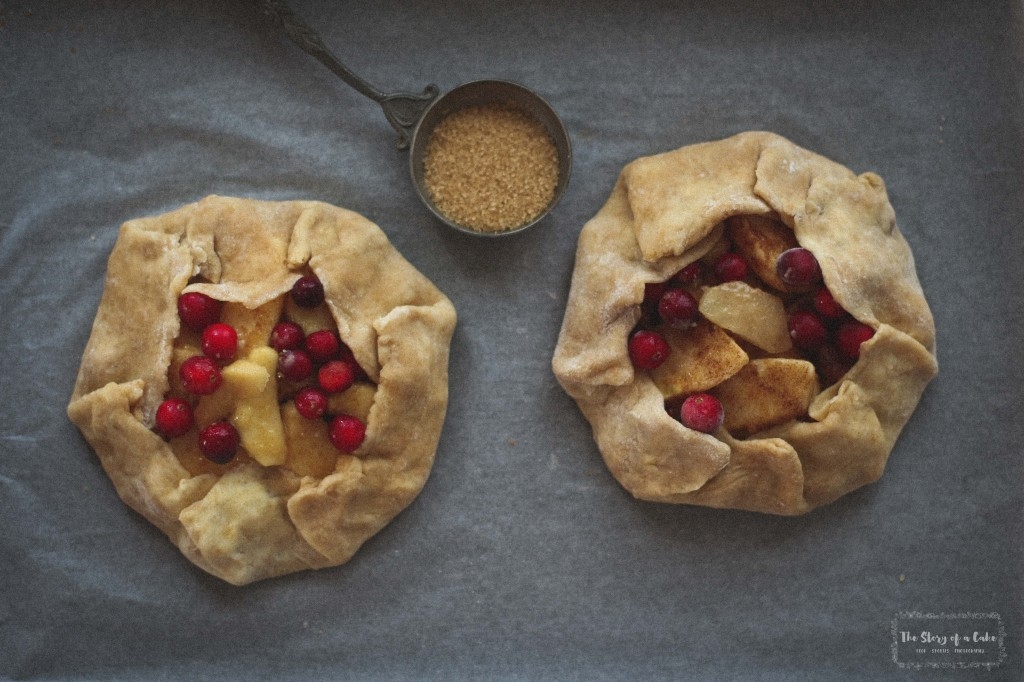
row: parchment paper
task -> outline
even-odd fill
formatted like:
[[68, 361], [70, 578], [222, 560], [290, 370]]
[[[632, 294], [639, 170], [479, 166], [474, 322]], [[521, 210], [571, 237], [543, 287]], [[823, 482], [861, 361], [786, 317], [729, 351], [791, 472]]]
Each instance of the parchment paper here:
[[[445, 230], [415, 198], [404, 155], [379, 109], [294, 46], [248, 2], [97, 2], [0, 4], [0, 333], [5, 360], [0, 378], [0, 678], [119, 680], [293, 679], [424, 680], [1017, 680], [1022, 678], [1022, 481], [1022, 295], [1024, 10], [1017, 0], [849, 2], [502, 2], [292, 1], [344, 62], [382, 90], [419, 90], [432, 81], [445, 90], [477, 78], [507, 78], [536, 89], [562, 116], [574, 143], [575, 165], [567, 195], [541, 226], [506, 240], [483, 240]], [[347, 565], [236, 589], [193, 568], [159, 532], [119, 502], [97, 460], [63, 412], [101, 292], [105, 262], [122, 221], [175, 208], [211, 193], [272, 199], [318, 198], [362, 213], [381, 226], [404, 255], [452, 298], [461, 317], [452, 348], [451, 401], [434, 471], [421, 496]], [[586, 423], [549, 371], [580, 228], [603, 204], [622, 165], [637, 157], [750, 129], [770, 130], [859, 171], [883, 176], [937, 321], [940, 371], [902, 436], [881, 481], [805, 517], [788, 518], [635, 502], [603, 467]], [[995, 614], [1002, 629], [1002, 656], [993, 668], [910, 666], [895, 640], [915, 613], [923, 631], [950, 624], [925, 616]]]

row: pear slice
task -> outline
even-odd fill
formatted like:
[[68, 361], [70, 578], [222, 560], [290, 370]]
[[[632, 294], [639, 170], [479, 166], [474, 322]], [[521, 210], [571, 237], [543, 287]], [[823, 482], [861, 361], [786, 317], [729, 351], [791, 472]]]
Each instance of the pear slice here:
[[809, 361], [784, 358], [766, 358], [751, 361], [733, 376], [711, 391], [721, 402], [725, 412], [724, 427], [735, 436], [743, 437], [806, 415], [810, 403], [820, 390], [814, 367]]
[[666, 399], [691, 393], [705, 391], [729, 378], [741, 369], [748, 361], [748, 356], [730, 336], [721, 329], [705, 321], [701, 321], [693, 328], [682, 330], [666, 326], [657, 329], [663, 335], [671, 348], [671, 352], [666, 360], [650, 374], [653, 381]]
[[782, 353], [792, 349], [792, 344], [787, 325], [787, 316], [782, 300], [777, 296], [739, 281], [732, 281], [706, 289], [699, 303], [699, 311], [706, 319], [770, 353]]

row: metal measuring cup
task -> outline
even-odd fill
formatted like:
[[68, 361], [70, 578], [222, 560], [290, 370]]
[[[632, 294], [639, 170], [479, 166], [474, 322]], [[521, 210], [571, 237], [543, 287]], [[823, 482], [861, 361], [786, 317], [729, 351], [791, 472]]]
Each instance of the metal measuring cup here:
[[[540, 222], [558, 202], [564, 192], [571, 174], [572, 154], [568, 135], [561, 121], [550, 105], [538, 95], [524, 86], [504, 80], [479, 80], [460, 85], [441, 97], [436, 85], [430, 84], [420, 93], [401, 92], [385, 93], [353, 73], [328, 50], [320, 36], [281, 0], [260, 0], [264, 10], [278, 21], [292, 42], [325, 65], [351, 87], [380, 105], [386, 118], [398, 134], [397, 149], [409, 149], [410, 174], [417, 194], [426, 207], [443, 223], [458, 231], [479, 236], [503, 236], [521, 232]], [[434, 129], [448, 115], [463, 108], [488, 104], [502, 104], [512, 106], [532, 117], [544, 127], [554, 144], [558, 159], [558, 179], [552, 199], [536, 217], [526, 224], [501, 232], [483, 232], [470, 229], [448, 218], [434, 203], [425, 182], [423, 162], [427, 144]]]

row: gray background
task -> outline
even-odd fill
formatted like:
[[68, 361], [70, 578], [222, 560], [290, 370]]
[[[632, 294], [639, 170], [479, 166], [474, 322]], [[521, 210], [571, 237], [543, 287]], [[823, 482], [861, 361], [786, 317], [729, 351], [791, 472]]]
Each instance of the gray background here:
[[[444, 90], [476, 78], [504, 77], [536, 88], [563, 116], [575, 146], [575, 174], [562, 202], [540, 227], [505, 240], [482, 240], [444, 230], [417, 201], [393, 133], [376, 105], [349, 89], [243, 2], [2, 2], [0, 14], [0, 330], [5, 360], [0, 385], [0, 677], [158, 680], [231, 678], [460, 679], [1012, 680], [1022, 678], [1022, 245], [1022, 57], [1024, 18], [1019, 1], [683, 2], [330, 2], [294, 0], [294, 6], [355, 71], [384, 90], [417, 90], [434, 81]], [[157, 530], [124, 506], [64, 411], [101, 290], [105, 261], [123, 220], [170, 210], [210, 193], [274, 199], [317, 198], [359, 211], [380, 225], [406, 257], [451, 297], [461, 316], [452, 347], [451, 401], [434, 471], [419, 499], [346, 565], [235, 589], [193, 568]], [[880, 482], [802, 518], [637, 503], [606, 472], [583, 419], [549, 372], [580, 227], [604, 202], [621, 167], [633, 158], [749, 129], [770, 129], [854, 169], [883, 175], [938, 323], [940, 372], [907, 427]], [[996, 670], [901, 670], [892, 662], [890, 623], [902, 611], [999, 613], [1005, 625], [1007, 660]]]

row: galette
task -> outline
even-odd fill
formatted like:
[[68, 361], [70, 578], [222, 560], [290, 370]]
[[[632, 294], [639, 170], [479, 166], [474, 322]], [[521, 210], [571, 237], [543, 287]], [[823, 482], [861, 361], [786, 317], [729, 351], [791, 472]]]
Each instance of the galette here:
[[937, 370], [934, 322], [917, 276], [912, 252], [900, 232], [882, 179], [874, 173], [855, 174], [843, 166], [768, 132], [750, 132], [636, 160], [624, 167], [606, 204], [581, 230], [563, 323], [551, 366], [557, 378], [590, 423], [598, 449], [613, 476], [636, 498], [791, 515], [804, 513], [878, 479], [901, 432]]
[[452, 303], [396, 250], [380, 227], [352, 211], [313, 201], [274, 202], [213, 196], [163, 215], [125, 222], [109, 257], [104, 289], [67, 412], [94, 450], [122, 500], [164, 532], [189, 560], [211, 574], [238, 585], [288, 573], [343, 564], [417, 496], [431, 471], [447, 407], [449, 344], [457, 318]]

